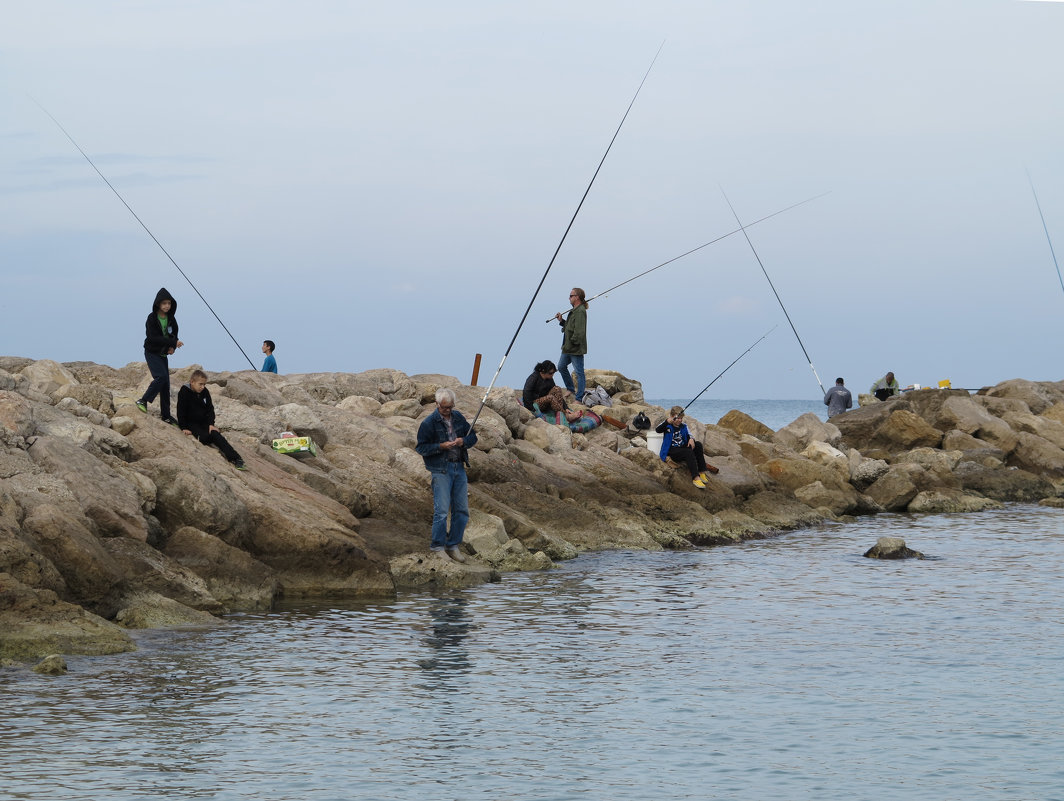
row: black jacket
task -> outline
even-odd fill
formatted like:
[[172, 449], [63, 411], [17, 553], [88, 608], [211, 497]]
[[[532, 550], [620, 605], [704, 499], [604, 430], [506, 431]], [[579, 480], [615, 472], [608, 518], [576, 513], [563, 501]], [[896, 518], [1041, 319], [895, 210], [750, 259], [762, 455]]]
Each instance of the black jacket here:
[[185, 384], [181, 386], [178, 396], [177, 405], [177, 416], [179, 427], [183, 430], [189, 430], [196, 434], [206, 431], [210, 426], [215, 424], [215, 411], [210, 393], [206, 387], [198, 394], [193, 391], [189, 385]]
[[[144, 343], [145, 352], [158, 354], [166, 356], [171, 348], [176, 349], [178, 338], [178, 325], [176, 315], [177, 302], [164, 287], [158, 291], [151, 311], [146, 320], [146, 337]], [[163, 332], [158, 321], [159, 306], [163, 300], [171, 300], [171, 307], [168, 315], [168, 324], [166, 332]]]
[[553, 378], [542, 378], [539, 372], [534, 370], [525, 382], [522, 395], [522, 403], [527, 409], [532, 410], [533, 404], [539, 399], [547, 395], [556, 385]]

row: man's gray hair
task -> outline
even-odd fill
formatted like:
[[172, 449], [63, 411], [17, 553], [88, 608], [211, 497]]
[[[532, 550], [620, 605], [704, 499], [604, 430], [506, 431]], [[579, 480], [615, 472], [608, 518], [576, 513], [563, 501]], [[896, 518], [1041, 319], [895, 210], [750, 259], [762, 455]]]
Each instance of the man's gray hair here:
[[438, 404], [447, 399], [452, 405], [457, 401], [453, 390], [446, 388], [439, 388], [435, 394], [435, 402]]

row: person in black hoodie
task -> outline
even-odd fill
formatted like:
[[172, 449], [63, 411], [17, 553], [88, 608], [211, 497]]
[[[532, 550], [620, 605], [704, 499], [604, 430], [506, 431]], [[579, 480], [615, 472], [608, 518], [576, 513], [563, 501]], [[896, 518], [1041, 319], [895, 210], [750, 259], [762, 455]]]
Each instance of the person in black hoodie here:
[[177, 404], [178, 425], [186, 435], [193, 436], [203, 444], [216, 446], [230, 463], [238, 469], [245, 470], [245, 465], [241, 457], [215, 426], [215, 409], [209, 392], [206, 388], [207, 376], [202, 370], [194, 370], [191, 375], [189, 383], [182, 386], [179, 390]]
[[147, 406], [158, 396], [160, 400], [161, 419], [166, 423], [177, 424], [171, 414], [168, 357], [184, 344], [178, 337], [178, 324], [175, 317], [177, 302], [165, 288], [161, 288], [157, 293], [151, 312], [146, 319], [144, 349], [146, 363], [153, 379], [144, 394], [136, 403], [138, 409], [147, 413]]

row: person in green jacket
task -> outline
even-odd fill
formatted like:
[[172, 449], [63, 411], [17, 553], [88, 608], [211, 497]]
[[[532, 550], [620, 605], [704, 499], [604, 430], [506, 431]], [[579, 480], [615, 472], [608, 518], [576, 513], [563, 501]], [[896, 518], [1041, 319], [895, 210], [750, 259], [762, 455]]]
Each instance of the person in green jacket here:
[[875, 397], [881, 401], [885, 401], [890, 397], [899, 394], [900, 390], [899, 384], [896, 380], [893, 372], [888, 372], [886, 375], [877, 381], [871, 386], [870, 391]]
[[[576, 400], [581, 401], [585, 393], [586, 387], [584, 368], [584, 356], [587, 352], [586, 323], [586, 311], [588, 306], [584, 290], [580, 288], [572, 288], [569, 297], [569, 301], [573, 308], [564, 319], [560, 313], [555, 315], [563, 330], [563, 342], [561, 355], [556, 368], [561, 372], [563, 381], [567, 390], [575, 393]], [[576, 379], [575, 389], [573, 379], [568, 371], [571, 363]]]

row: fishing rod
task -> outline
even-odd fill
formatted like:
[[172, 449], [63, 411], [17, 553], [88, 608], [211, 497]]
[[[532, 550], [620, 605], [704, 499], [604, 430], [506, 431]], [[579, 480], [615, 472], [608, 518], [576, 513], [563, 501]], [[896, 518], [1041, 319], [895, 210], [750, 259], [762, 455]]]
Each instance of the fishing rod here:
[[826, 396], [826, 390], [791, 319], [765, 268], [763, 263], [747, 233], [733, 206], [721, 186], [722, 193], [743, 233], [771, 288], [784, 313], [787, 320], [797, 340], [822, 391]]
[[1029, 172], [1025, 169], [1031, 189], [1040, 217], [1054, 263], [1062, 289], [1064, 291], [1064, 278], [1061, 277], [1061, 272], [1057, 261], [1044, 216]]
[[52, 114], [35, 99], [29, 98], [50, 118], [80, 153], [156, 244], [176, 268], [189, 285], [193, 289], [238, 348], [253, 370], [257, 370], [255, 365], [241, 347], [235, 338], [191, 280], [161, 243], [87, 154]]
[[703, 394], [733, 366], [777, 328], [777, 324], [757, 340], [723, 370], [704, 388], [690, 401], [683, 407], [684, 411], [690, 406]]
[[475, 425], [487, 401], [489, 395], [515, 343], [518, 336], [567, 236], [573, 225], [619, 133], [664, 45], [663, 41], [651, 62], [606, 149], [552, 257], [525, 311], [476, 412], [470, 426], [471, 431]]
[[[589, 303], [597, 298], [606, 296], [610, 292], [673, 262], [678, 260], [740, 232], [743, 228], [738, 228], [727, 233], [640, 273], [587, 299], [585, 303]], [[790, 210], [824, 196], [831, 192], [825, 192], [772, 213], [750, 223], [747, 228]], [[544, 322], [548, 323], [553, 322], [556, 318], [552, 316]], [[571, 313], [572, 309], [567, 312], [559, 312], [564, 315]]]

